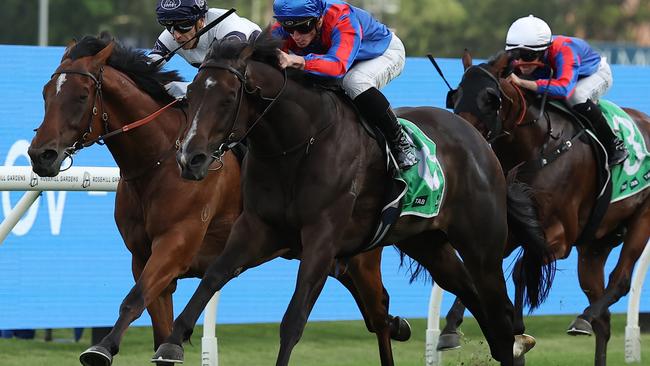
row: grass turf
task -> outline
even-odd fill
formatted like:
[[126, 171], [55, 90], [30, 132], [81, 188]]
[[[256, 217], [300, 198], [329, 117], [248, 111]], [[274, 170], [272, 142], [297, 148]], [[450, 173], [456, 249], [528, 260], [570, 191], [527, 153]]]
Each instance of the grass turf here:
[[[363, 323], [359, 321], [339, 322], [313, 322], [309, 323], [301, 340], [293, 351], [291, 365], [312, 366], [354, 366], [379, 365], [379, 359], [374, 335], [367, 332]], [[563, 331], [574, 318], [570, 316], [535, 316], [526, 318], [527, 332], [537, 338], [537, 346], [528, 354], [527, 365], [538, 366], [564, 365], [581, 366], [593, 365], [594, 337], [570, 337]], [[245, 325], [217, 325], [217, 334], [219, 345], [219, 365], [226, 366], [274, 365], [279, 344], [279, 324], [249, 324]], [[78, 344], [66, 339], [72, 338], [72, 329], [60, 329], [54, 331], [55, 342], [43, 342], [43, 331], [37, 332], [36, 340], [0, 339], [0, 366], [55, 366], [79, 365], [78, 355], [90, 345], [90, 332], [88, 328]], [[467, 319], [461, 330], [465, 333], [463, 349], [443, 353], [443, 364], [468, 366], [497, 365], [490, 357], [486, 344], [474, 320]], [[148, 361], [153, 354], [151, 328], [139, 328], [128, 329], [123, 341], [120, 352], [114, 359], [113, 366], [151, 365]], [[395, 365], [424, 366], [424, 337], [426, 325], [426, 319], [410, 319], [414, 334], [411, 340], [405, 343], [393, 342]], [[624, 337], [625, 315], [617, 314], [612, 317], [612, 336], [609, 343], [608, 362], [609, 366], [624, 365]], [[198, 326], [192, 339], [193, 345], [185, 344], [185, 365], [200, 365], [201, 339], [202, 329]], [[642, 334], [642, 341], [642, 364], [650, 364], [650, 334]]]

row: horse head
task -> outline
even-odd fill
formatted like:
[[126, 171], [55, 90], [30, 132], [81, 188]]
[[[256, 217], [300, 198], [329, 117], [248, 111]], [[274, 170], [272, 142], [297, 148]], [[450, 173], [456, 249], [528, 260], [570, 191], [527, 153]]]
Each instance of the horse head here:
[[[60, 170], [63, 160], [83, 148], [121, 133], [125, 124], [151, 114], [161, 106], [174, 100], [166, 91], [164, 85], [169, 82], [182, 80], [177, 72], [160, 70], [144, 52], [126, 47], [113, 40], [108, 33], [104, 32], [98, 37], [85, 36], [81, 41], [70, 43], [64, 53], [61, 63], [53, 74], [51, 79], [44, 87], [43, 94], [45, 105], [44, 118], [28, 150], [34, 171], [41, 176], [55, 176]], [[178, 120], [169, 123], [158, 122], [157, 127], [144, 132], [144, 127], [133, 133], [140, 136], [130, 139], [112, 138], [109, 146], [121, 169], [126, 168], [119, 163], [128, 163], [130, 169], [136, 166], [135, 155], [158, 154], [153, 151], [142, 152], [145, 147], [155, 151], [172, 138], [174, 142], [178, 136]], [[163, 115], [158, 118], [181, 116], [177, 113]], [[140, 143], [146, 138], [148, 143]]]
[[[273, 106], [284, 89], [287, 80], [277, 68], [277, 49], [280, 43], [263, 34], [252, 44], [231, 40], [215, 41], [205, 59], [192, 83], [188, 87], [188, 116], [190, 123], [177, 157], [182, 176], [187, 179], [199, 180], [204, 178], [212, 161], [219, 158], [227, 150], [245, 138], [262, 135], [260, 131], [269, 127], [261, 123], [267, 111]], [[268, 134], [265, 138], [272, 139]]]
[[103, 68], [113, 51], [114, 42], [96, 42], [91, 52], [87, 52], [88, 48], [79, 48], [77, 42], [73, 41], [68, 44], [63, 56], [61, 63], [43, 89], [45, 112], [43, 121], [37, 130], [28, 150], [33, 169], [39, 176], [56, 176], [59, 172], [63, 160], [73, 152], [78, 145], [92, 138], [102, 131], [103, 126], [101, 106], [101, 88]]
[[464, 73], [458, 88], [450, 93], [449, 99], [454, 112], [468, 121], [475, 127], [489, 140], [510, 135], [515, 126], [520, 123], [524, 116], [521, 113], [521, 103], [525, 103], [522, 92], [515, 86], [504, 79], [511, 71], [510, 64], [510, 58], [506, 52], [500, 52], [486, 63], [472, 66], [472, 58], [467, 49], [462, 58]]

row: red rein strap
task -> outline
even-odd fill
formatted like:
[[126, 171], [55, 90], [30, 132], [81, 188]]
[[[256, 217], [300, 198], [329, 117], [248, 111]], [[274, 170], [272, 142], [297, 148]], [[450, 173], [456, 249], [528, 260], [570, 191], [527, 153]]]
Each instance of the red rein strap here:
[[102, 135], [94, 139], [83, 144], [84, 147], [87, 147], [101, 140], [105, 140], [115, 135], [126, 132], [146, 124], [152, 121], [166, 110], [181, 100], [179, 99], [174, 99], [174, 100], [160, 109], [150, 115], [146, 117], [126, 125], [121, 128], [117, 130], [112, 131], [104, 135]]
[[[521, 109], [521, 113], [519, 117], [515, 123], [516, 126], [520, 125], [523, 121], [526, 115], [527, 111], [527, 105], [525, 97], [522, 92], [521, 88], [512, 82], [510, 82], [511, 84], [517, 92], [520, 98], [522, 107]], [[546, 65], [539, 61], [535, 61], [527, 62], [523, 61], [515, 60], [512, 64], [514, 68], [525, 66], [530, 66], [545, 67]]]
[[[173, 101], [168, 104], [157, 111], [148, 116], [144, 118], [126, 125], [121, 128], [121, 132], [126, 132], [146, 124], [152, 121], [166, 110], [172, 106], [180, 100], [175, 98]], [[106, 137], [109, 135], [107, 133]]]
[[521, 101], [521, 113], [515, 123], [515, 126], [519, 126], [523, 121], [526, 115], [527, 111], [527, 105], [525, 97], [522, 91], [515, 83], [511, 81], [510, 83], [514, 88], [517, 92]]

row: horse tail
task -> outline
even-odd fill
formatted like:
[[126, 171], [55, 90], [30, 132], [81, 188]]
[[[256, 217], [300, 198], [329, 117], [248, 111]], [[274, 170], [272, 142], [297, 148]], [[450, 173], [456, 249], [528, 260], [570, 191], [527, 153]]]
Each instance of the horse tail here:
[[522, 243], [523, 253], [517, 260], [513, 277], [517, 290], [526, 292], [525, 304], [529, 306], [531, 311], [539, 306], [548, 296], [556, 272], [555, 259], [546, 240], [545, 234], [538, 218], [537, 207], [532, 197], [532, 189], [523, 182], [514, 181], [508, 183], [507, 192], [507, 215], [508, 225], [516, 243]]

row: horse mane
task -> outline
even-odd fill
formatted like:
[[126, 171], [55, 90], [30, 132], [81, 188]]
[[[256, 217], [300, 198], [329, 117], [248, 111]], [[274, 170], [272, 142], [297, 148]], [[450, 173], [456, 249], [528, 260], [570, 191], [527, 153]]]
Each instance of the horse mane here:
[[[177, 71], [165, 71], [158, 68], [143, 51], [124, 46], [119, 41], [115, 41], [115, 47], [107, 62], [108, 65], [128, 75], [136, 84], [140, 89], [156, 100], [163, 103], [169, 103], [174, 99], [166, 91], [164, 85], [172, 81], [182, 81], [183, 79]], [[73, 46], [69, 53], [68, 57], [73, 60], [89, 56], [95, 55], [109, 44], [111, 38], [103, 33], [100, 37], [86, 36]]]
[[[252, 53], [249, 60], [260, 62], [279, 70], [278, 49], [282, 47], [283, 40], [273, 36], [268, 28], [255, 39], [249, 43], [236, 39], [224, 39], [220, 41], [214, 40], [204, 61], [211, 61], [218, 62], [224, 60], [237, 60], [243, 57], [242, 53], [248, 46], [252, 47]], [[287, 77], [292, 80], [308, 88], [318, 87], [333, 90], [340, 88], [339, 84], [341, 80], [317, 76], [297, 69], [287, 68]]]

